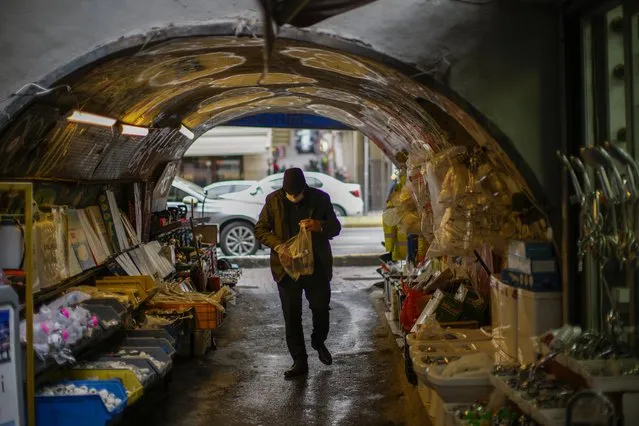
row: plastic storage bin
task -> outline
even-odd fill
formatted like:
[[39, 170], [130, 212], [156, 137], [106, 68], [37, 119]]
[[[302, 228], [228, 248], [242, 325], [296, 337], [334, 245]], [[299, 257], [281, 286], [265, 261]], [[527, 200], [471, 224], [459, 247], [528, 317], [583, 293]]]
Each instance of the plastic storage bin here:
[[121, 382], [115, 379], [108, 380], [80, 380], [59, 382], [63, 384], [72, 384], [76, 386], [85, 386], [98, 390], [106, 390], [123, 401], [114, 411], [109, 412], [99, 395], [40, 396], [35, 397], [36, 426], [105, 426], [121, 413], [127, 407], [127, 397], [125, 389]]
[[81, 303], [87, 307], [87, 309], [91, 309], [89, 306], [97, 305], [102, 306], [109, 306], [114, 309], [114, 310], [122, 319], [128, 312], [127, 308], [122, 303], [115, 299], [103, 298], [97, 298], [95, 299], [90, 299]]
[[[158, 347], [146, 347], [128, 346], [124, 346], [119, 348], [119, 350], [123, 350], [129, 352], [137, 351], [138, 352], [144, 352], [148, 354], [158, 361], [165, 363], [164, 368], [159, 368], [154, 365], [153, 366], [163, 378], [172, 368], [173, 362], [171, 358], [162, 348]], [[114, 355], [119, 358], [121, 357]]]
[[139, 378], [144, 388], [148, 388], [153, 384], [160, 378], [160, 374], [157, 370], [153, 365], [151, 361], [146, 358], [140, 357], [125, 358], [119, 357], [104, 356], [98, 359], [99, 362], [106, 361], [115, 361], [124, 363], [129, 365], [134, 366], [140, 369], [145, 369], [149, 371], [149, 375], [144, 379]]
[[195, 309], [195, 329], [215, 329], [221, 325], [222, 321], [222, 313], [217, 310], [214, 306], [208, 303], [170, 304], [172, 303], [155, 303], [150, 307], [154, 309], [182, 311], [187, 311], [193, 308]]
[[157, 338], [166, 339], [171, 345], [175, 347], [175, 339], [166, 329], [161, 328], [159, 329], [136, 329], [127, 331], [127, 336], [134, 338]]
[[498, 313], [499, 323], [497, 327], [493, 328], [493, 340], [498, 351], [504, 352], [510, 359], [518, 359], [518, 289], [500, 281], [498, 284], [499, 292], [499, 302]]
[[432, 343], [425, 342], [410, 346], [410, 355], [412, 359], [430, 356], [461, 356], [476, 353], [479, 351], [474, 344], [470, 343], [448, 344], [450, 343]]
[[518, 289], [518, 297], [517, 301], [518, 305], [517, 315], [518, 333], [517, 341], [518, 349], [518, 358], [520, 362], [529, 364], [536, 360], [534, 344], [531, 338], [539, 336], [549, 330], [559, 328], [563, 324], [562, 307], [562, 294], [558, 292], [535, 292], [522, 289]]
[[409, 333], [407, 336], [407, 341], [409, 345], [411, 345], [428, 342], [433, 343], [475, 343], [484, 341], [489, 342], [492, 338], [492, 334], [482, 329], [448, 329], [446, 332], [446, 338], [440, 339], [418, 339], [416, 333]]
[[172, 358], [176, 353], [175, 349], [168, 340], [162, 338], [134, 337], [126, 337], [123, 342], [123, 346], [155, 347], [160, 347], [166, 353]]
[[119, 379], [123, 385], [128, 394], [127, 405], [129, 406], [135, 403], [143, 394], [143, 386], [132, 371], [126, 370], [109, 370], [91, 369], [87, 370], [77, 369], [69, 369], [56, 371], [47, 376], [48, 381], [81, 380], [102, 380]]

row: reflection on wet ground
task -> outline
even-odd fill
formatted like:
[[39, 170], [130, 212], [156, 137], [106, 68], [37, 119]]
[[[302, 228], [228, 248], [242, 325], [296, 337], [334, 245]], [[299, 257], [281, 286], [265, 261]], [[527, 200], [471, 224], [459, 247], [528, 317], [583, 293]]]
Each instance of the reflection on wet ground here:
[[[371, 281], [356, 282], [339, 278], [335, 279], [331, 316], [331, 332], [327, 346], [333, 351], [334, 365], [327, 367], [321, 364], [308, 343], [310, 370], [307, 380], [285, 381], [281, 374], [291, 363], [285, 346], [283, 321], [276, 290], [267, 269], [247, 274], [240, 284], [237, 306], [230, 307], [227, 321], [218, 332], [218, 350], [210, 353], [202, 360], [190, 360], [176, 365], [169, 389], [147, 407], [142, 407], [147, 414], [142, 420], [148, 425], [293, 425], [404, 425], [404, 402], [397, 375], [397, 348], [387, 334], [386, 326], [381, 323], [369, 297]], [[304, 324], [308, 342], [311, 328], [310, 311], [305, 305]], [[141, 424], [142, 419], [136, 419], [136, 424]]]

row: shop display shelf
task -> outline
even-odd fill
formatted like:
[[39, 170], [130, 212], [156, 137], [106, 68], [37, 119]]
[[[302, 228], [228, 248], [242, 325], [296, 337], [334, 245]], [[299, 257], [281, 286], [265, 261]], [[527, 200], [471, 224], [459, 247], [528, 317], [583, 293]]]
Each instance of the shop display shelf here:
[[222, 322], [222, 313], [217, 310], [214, 306], [208, 303], [199, 302], [185, 303], [165, 303], [163, 302], [150, 305], [151, 311], [158, 310], [181, 312], [187, 311], [191, 309], [195, 309], [195, 328], [203, 330], [208, 329], [213, 330], [220, 326]]
[[424, 343], [449, 343], [453, 344], [458, 343], [473, 343], [477, 342], [490, 341], [493, 337], [491, 333], [484, 328], [474, 329], [469, 329], [454, 328], [450, 329], [446, 329], [447, 338], [433, 339], [418, 339], [416, 333], [407, 333], [407, 341], [410, 345]]
[[84, 283], [90, 279], [104, 275], [108, 270], [108, 265], [117, 257], [123, 254], [140, 247], [140, 245], [135, 245], [112, 255], [103, 263], [64, 280], [58, 283], [40, 290], [34, 296], [34, 306], [38, 306], [58, 297], [68, 290]]
[[[164, 368], [159, 368], [154, 365], [153, 366], [158, 372], [161, 377], [165, 377], [172, 368], [173, 366], [173, 362], [172, 358], [159, 347], [151, 347], [129, 346], [121, 346], [117, 351], [123, 350], [127, 352], [132, 352], [134, 351], [147, 353], [158, 361], [165, 363]], [[110, 356], [121, 358], [121, 357], [115, 354], [110, 354]]]
[[106, 263], [87, 270], [77, 275], [68, 278], [57, 284], [42, 289], [34, 295], [34, 306], [38, 306], [56, 298], [69, 289], [75, 287], [96, 276], [106, 271]]
[[546, 426], [565, 426], [566, 410], [564, 409], [540, 409], [532, 404], [523, 397], [521, 393], [511, 388], [506, 381], [509, 377], [504, 377], [491, 375], [490, 380], [494, 387], [504, 395], [511, 401], [516, 404], [523, 413], [530, 416], [535, 421], [541, 425]]
[[105, 426], [111, 423], [127, 407], [127, 397], [125, 389], [121, 381], [116, 379], [107, 380], [86, 380], [64, 381], [59, 383], [63, 385], [86, 386], [91, 389], [105, 390], [113, 394], [124, 402], [109, 413], [100, 396], [96, 394], [86, 395], [51, 396], [37, 396], [35, 400], [36, 420], [36, 426], [73, 426], [77, 425], [90, 426]]
[[175, 348], [172, 346], [168, 340], [160, 338], [136, 337], [138, 338], [130, 337], [126, 337], [122, 343], [123, 346], [155, 347], [161, 348], [168, 356], [173, 357], [176, 352]]
[[[639, 392], [639, 375], [631, 375], [625, 376], [612, 373], [616, 370], [639, 365], [639, 359], [634, 358], [620, 359], [580, 360], [563, 353], [559, 353], [553, 360], [584, 379], [588, 386], [592, 389], [607, 393]], [[552, 351], [545, 345], [540, 346], [542, 354], [547, 355]], [[609, 371], [612, 374], [605, 374]]]
[[[618, 360], [591, 360], [579, 362], [584, 377], [591, 388], [604, 392], [639, 392], [639, 376], [635, 375], [624, 376], [617, 374], [606, 374], [608, 372], [626, 368], [631, 368], [639, 364], [639, 359], [620, 359]], [[603, 371], [604, 374], [596, 374]]]
[[[86, 338], [71, 348], [73, 356], [76, 360], [81, 359], [96, 348], [113, 337], [120, 328], [121, 327], [113, 327], [105, 329], [101, 328], [89, 338]], [[43, 360], [36, 356], [35, 359], [35, 375], [37, 376], [42, 375], [50, 371], [64, 366], [65, 364], [60, 365], [53, 359], [49, 357]], [[26, 345], [23, 345], [23, 349], [26, 350]]]
[[94, 299], [90, 299], [81, 303], [84, 305], [90, 310], [90, 306], [96, 305], [101, 306], [108, 306], [112, 308], [116, 312], [119, 317], [123, 319], [129, 313], [129, 309], [116, 299], [104, 298], [96, 298]]
[[101, 326], [105, 330], [119, 326], [122, 326], [124, 321], [124, 317], [118, 314], [113, 307], [104, 305], [86, 305], [82, 304], [82, 306], [96, 315]]
[[414, 344], [410, 346], [410, 355], [412, 359], [427, 356], [460, 356], [472, 354], [479, 352], [479, 351], [476, 345], [472, 343], [464, 343], [450, 344], [447, 342], [442, 342], [434, 343], [426, 342], [424, 343]]
[[175, 346], [175, 337], [171, 335], [168, 331], [162, 328], [160, 329], [147, 329], [142, 328], [138, 329], [128, 330], [126, 331], [127, 336], [133, 338], [157, 338], [166, 339], [171, 345]]
[[149, 377], [144, 380], [145, 381], [139, 380], [142, 384], [144, 389], [149, 388], [161, 378], [160, 372], [158, 370], [149, 359], [141, 357], [130, 358], [126, 358], [109, 356], [102, 356], [96, 361], [101, 362], [121, 362], [142, 369], [146, 369], [150, 371]]
[[66, 369], [55, 371], [47, 375], [45, 382], [52, 383], [56, 383], [61, 381], [76, 380], [108, 380], [117, 379], [122, 383], [127, 393], [127, 406], [131, 406], [141, 398], [143, 394], [143, 386], [132, 371], [124, 369]]
[[434, 390], [440, 395], [445, 402], [472, 402], [489, 396], [493, 389], [489, 373], [481, 373], [450, 377], [445, 377], [441, 374], [446, 366], [432, 366], [429, 371], [429, 382]]

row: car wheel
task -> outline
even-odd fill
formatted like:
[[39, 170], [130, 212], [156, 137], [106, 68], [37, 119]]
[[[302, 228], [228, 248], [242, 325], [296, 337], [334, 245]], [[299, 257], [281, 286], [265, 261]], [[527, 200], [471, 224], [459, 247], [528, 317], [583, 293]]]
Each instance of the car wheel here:
[[223, 229], [221, 236], [221, 246], [222, 250], [226, 256], [245, 256], [255, 254], [259, 247], [259, 244], [255, 235], [254, 228], [252, 225], [244, 222], [232, 222]]
[[347, 216], [346, 211], [341, 207], [337, 205], [333, 205], [333, 208], [335, 213], [337, 217], [343, 217]]

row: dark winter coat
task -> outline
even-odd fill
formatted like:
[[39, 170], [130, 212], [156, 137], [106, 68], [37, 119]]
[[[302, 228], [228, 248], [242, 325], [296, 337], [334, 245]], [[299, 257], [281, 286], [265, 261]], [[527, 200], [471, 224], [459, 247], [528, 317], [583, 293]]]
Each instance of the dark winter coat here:
[[[273, 276], [278, 283], [287, 275], [274, 248], [296, 235], [298, 229], [290, 229], [289, 210], [290, 204], [286, 198], [285, 190], [280, 189], [268, 195], [255, 228], [257, 238], [263, 244], [271, 248], [270, 264]], [[328, 281], [332, 279], [333, 258], [329, 240], [338, 235], [341, 230], [341, 225], [334, 212], [330, 196], [321, 190], [307, 187], [305, 191], [304, 202], [311, 213], [309, 219], [319, 220], [322, 224], [322, 232], [313, 232], [313, 249], [316, 261], [315, 268], [316, 273], [320, 267]]]

